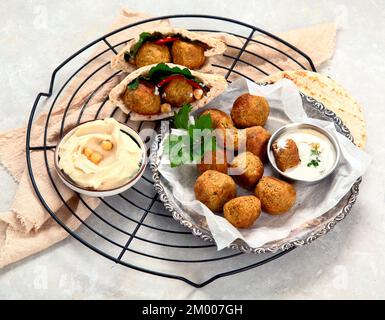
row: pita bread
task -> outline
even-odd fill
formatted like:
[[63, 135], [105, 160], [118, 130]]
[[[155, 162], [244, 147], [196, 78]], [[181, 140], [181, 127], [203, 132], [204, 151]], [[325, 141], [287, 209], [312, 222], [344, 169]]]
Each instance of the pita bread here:
[[[201, 34], [189, 31], [184, 29], [168, 27], [160, 27], [158, 28], [151, 29], [145, 32], [151, 33], [155, 33], [155, 32], [163, 34], [165, 36], [175, 35], [177, 34], [192, 41], [199, 41], [207, 45], [208, 49], [203, 53], [207, 57], [211, 57], [217, 55], [223, 54], [226, 50], [227, 46], [221, 39], [218, 39]], [[126, 46], [115, 56], [111, 60], [111, 65], [112, 69], [117, 70], [121, 70], [125, 72], [131, 72], [136, 69], [136, 66], [131, 63], [127, 62], [124, 58], [125, 52], [129, 52], [139, 39], [140, 35], [139, 33], [135, 38], [128, 42]], [[203, 67], [210, 65], [207, 58]]]
[[336, 113], [337, 115], [349, 129], [354, 139], [355, 144], [359, 147], [363, 149], [366, 143], [366, 124], [362, 109], [358, 102], [339, 84], [327, 76], [314, 72], [302, 70], [296, 71], [284, 71], [275, 73], [260, 80], [262, 82], [275, 82], [283, 78], [286, 78], [294, 82], [300, 91], [322, 103], [326, 108]]
[[[112, 89], [109, 95], [110, 101], [121, 109], [125, 113], [130, 115], [130, 120], [141, 121], [153, 121], [170, 117], [180, 108], [173, 108], [172, 112], [153, 115], [144, 115], [133, 112], [126, 107], [123, 100], [123, 96], [127, 88], [127, 85], [137, 78], [142, 75], [146, 75], [152, 67], [156, 66], [156, 64], [153, 65], [145, 66], [134, 71], [127, 76], [116, 86]], [[222, 75], [203, 73], [194, 70], [190, 70], [192, 75], [202, 81], [204, 85], [208, 86], [211, 89], [202, 98], [191, 103], [192, 111], [194, 111], [202, 107], [227, 89], [227, 81]], [[182, 66], [168, 63], [166, 65], [170, 67], [177, 67], [181, 69], [186, 69]]]

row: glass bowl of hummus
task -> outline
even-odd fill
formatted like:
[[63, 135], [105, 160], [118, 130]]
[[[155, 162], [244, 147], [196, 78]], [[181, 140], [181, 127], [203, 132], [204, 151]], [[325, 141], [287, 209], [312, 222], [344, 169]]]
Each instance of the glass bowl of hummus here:
[[268, 159], [276, 172], [290, 180], [297, 181], [310, 184], [314, 184], [326, 178], [334, 171], [338, 164], [340, 157], [340, 149], [337, 140], [327, 131], [321, 127], [312, 124], [304, 123], [292, 123], [282, 127], [273, 133], [269, 141], [267, 148]]
[[65, 185], [74, 191], [88, 196], [99, 197], [112, 196], [123, 192], [133, 186], [140, 178], [143, 174], [146, 166], [146, 148], [144, 143], [137, 132], [126, 125], [119, 122], [112, 118], [107, 118], [102, 120], [96, 120], [83, 123], [75, 127], [64, 136], [59, 143], [55, 153], [55, 167], [60, 178]]

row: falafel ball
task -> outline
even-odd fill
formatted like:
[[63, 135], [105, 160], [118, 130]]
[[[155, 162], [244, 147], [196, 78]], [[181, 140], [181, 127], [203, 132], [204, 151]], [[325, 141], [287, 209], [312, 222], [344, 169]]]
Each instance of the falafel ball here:
[[265, 176], [258, 183], [255, 190], [255, 195], [260, 199], [263, 210], [270, 214], [274, 215], [278, 215], [286, 212], [292, 208], [296, 200], [296, 192], [294, 186], [286, 182], [273, 177]]
[[201, 113], [203, 115], [210, 114], [212, 122], [212, 126], [215, 130], [215, 135], [220, 146], [229, 150], [238, 150], [238, 138], [237, 131], [230, 116], [224, 112], [218, 109], [208, 109]]
[[208, 170], [214, 170], [223, 173], [227, 174], [228, 168], [228, 166], [226, 154], [223, 150], [219, 149], [212, 151], [207, 151], [202, 158], [202, 159], [201, 163], [197, 164], [197, 167], [200, 173], [202, 173]]
[[220, 129], [235, 128], [235, 127], [232, 120], [230, 116], [224, 112], [218, 109], [212, 108], [213, 109], [208, 109], [204, 111], [201, 115], [204, 115], [209, 114], [211, 117], [212, 123], [212, 127], [215, 129]]
[[166, 63], [171, 62], [171, 55], [169, 49], [166, 45], [162, 44], [158, 44], [151, 42], [145, 42], [139, 49], [135, 56], [134, 61], [135, 65], [139, 68], [148, 65], [162, 63]]
[[136, 89], [127, 88], [124, 94], [123, 100], [126, 107], [131, 110], [140, 114], [149, 115], [156, 114], [160, 112], [161, 108], [161, 100], [160, 96], [155, 94], [155, 86], [150, 83], [141, 81]]
[[239, 129], [233, 128], [234, 129], [228, 128], [230, 129], [216, 129], [214, 133], [218, 143], [221, 147], [227, 149], [225, 150], [234, 151], [238, 151], [239, 147], [238, 130]]
[[[224, 147], [228, 150], [237, 151], [239, 150], [239, 143], [240, 145], [239, 138], [239, 130], [234, 128], [235, 129], [226, 129], [225, 131], [224, 140], [225, 142], [223, 143]], [[221, 139], [219, 137], [219, 143], [221, 143]]]
[[170, 104], [175, 107], [180, 107], [185, 104], [190, 103], [194, 101], [193, 92], [193, 88], [191, 84], [185, 79], [181, 78], [177, 78], [172, 80], [167, 84], [165, 85], [162, 97], [164, 98], [164, 101]]
[[281, 171], [285, 171], [287, 169], [297, 166], [301, 161], [299, 155], [298, 148], [295, 142], [291, 139], [288, 139], [282, 142], [275, 141], [272, 146], [273, 152], [277, 166]]
[[190, 69], [200, 69], [205, 62], [205, 57], [204, 53], [205, 49], [204, 46], [198, 43], [191, 42], [187, 42], [182, 40], [175, 40], [172, 45], [171, 51], [173, 63], [185, 66]]
[[253, 126], [264, 126], [268, 118], [270, 110], [269, 105], [266, 99], [261, 96], [257, 96], [246, 93], [238, 97], [235, 101], [232, 108], [231, 112], [231, 116], [234, 123], [238, 128], [245, 128]]
[[255, 221], [259, 218], [261, 211], [261, 202], [257, 197], [253, 196], [242, 196], [233, 199], [226, 203], [223, 208], [224, 212], [224, 217], [234, 226], [238, 228], [247, 228], [252, 226]]
[[267, 130], [260, 126], [255, 126], [246, 129], [246, 150], [251, 152], [260, 158], [261, 161], [264, 161], [266, 157], [267, 149], [267, 144], [271, 136], [271, 133]]
[[236, 185], [233, 179], [229, 176], [223, 173], [217, 171], [211, 170], [207, 170], [201, 175], [197, 179], [195, 183], [194, 190], [196, 199], [200, 201], [207, 206], [210, 210], [214, 212], [218, 212], [222, 211], [224, 204], [232, 199], [236, 197], [237, 192]]
[[231, 174], [237, 183], [238, 183], [243, 187], [247, 189], [252, 189], [256, 186], [257, 182], [261, 179], [263, 175], [264, 169], [263, 163], [261, 161], [257, 156], [250, 152], [243, 152], [234, 158], [230, 165], [231, 170]]

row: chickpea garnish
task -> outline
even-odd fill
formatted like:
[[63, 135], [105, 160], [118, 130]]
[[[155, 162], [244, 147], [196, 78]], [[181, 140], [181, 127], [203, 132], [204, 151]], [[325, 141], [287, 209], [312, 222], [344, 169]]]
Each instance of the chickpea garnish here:
[[86, 146], [83, 150], [83, 154], [92, 162], [97, 165], [98, 164], [100, 163], [103, 158], [101, 154], [92, 150], [91, 148], [87, 147]]
[[83, 154], [88, 158], [90, 158], [93, 152], [93, 150], [91, 148], [87, 147], [86, 146], [83, 150]]
[[93, 162], [93, 163], [97, 165], [98, 164], [100, 163], [102, 159], [102, 155], [97, 152], [93, 152], [90, 157], [89, 160]]
[[203, 90], [201, 89], [195, 89], [193, 92], [194, 97], [196, 100], [200, 100], [203, 96]]
[[171, 112], [171, 105], [168, 103], [163, 103], [161, 106], [161, 111], [162, 113], [166, 113]]
[[112, 142], [108, 140], [104, 140], [104, 142], [103, 140], [101, 144], [102, 148], [106, 151], [108, 151], [112, 150], [113, 146]]

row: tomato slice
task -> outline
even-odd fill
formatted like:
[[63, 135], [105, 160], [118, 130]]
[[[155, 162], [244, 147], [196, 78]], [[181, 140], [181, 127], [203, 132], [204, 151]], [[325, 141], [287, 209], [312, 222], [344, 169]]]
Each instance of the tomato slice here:
[[168, 37], [154, 41], [155, 44], [163, 44], [173, 42], [177, 40], [178, 40], [178, 38], [172, 37]]
[[196, 82], [192, 80], [188, 79], [181, 75], [171, 75], [160, 81], [157, 85], [158, 88], [162, 87], [165, 84], [175, 79], [183, 79], [187, 81], [194, 89], [201, 89], [201, 86]]
[[181, 75], [172, 75], [170, 76], [169, 76], [162, 80], [157, 84], [157, 87], [161, 87], [165, 84], [175, 79], [183, 79], [185, 78]]
[[192, 80], [186, 79], [191, 86], [195, 89], [202, 89], [200, 84]]

